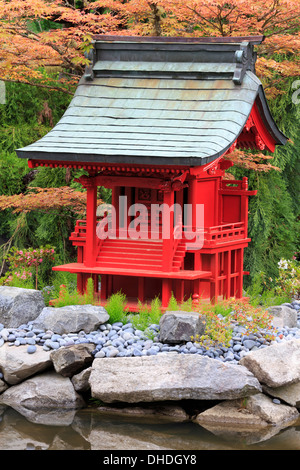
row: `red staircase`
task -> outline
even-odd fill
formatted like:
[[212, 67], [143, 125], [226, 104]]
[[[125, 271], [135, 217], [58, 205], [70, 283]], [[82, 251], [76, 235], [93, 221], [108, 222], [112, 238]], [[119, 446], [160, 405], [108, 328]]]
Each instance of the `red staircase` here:
[[186, 250], [186, 243], [182, 240], [180, 240], [178, 244], [173, 257], [172, 270], [172, 271], [177, 272], [181, 269], [183, 268], [184, 256], [185, 258]]
[[[146, 240], [140, 239], [136, 240], [130, 239], [110, 239], [108, 238], [102, 242], [95, 262], [102, 267], [126, 269], [131, 269], [135, 268], [141, 271], [162, 271], [163, 257], [163, 240]], [[185, 245], [183, 242], [179, 242], [175, 251], [173, 259], [172, 271], [179, 271], [182, 265], [185, 254]]]

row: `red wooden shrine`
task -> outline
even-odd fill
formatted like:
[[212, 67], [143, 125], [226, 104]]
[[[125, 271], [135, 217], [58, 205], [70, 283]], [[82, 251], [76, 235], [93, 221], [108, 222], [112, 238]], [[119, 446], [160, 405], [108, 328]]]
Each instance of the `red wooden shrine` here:
[[[39, 141], [17, 152], [20, 157], [28, 159], [31, 168], [42, 166], [86, 169], [86, 175], [79, 178], [87, 193], [86, 220], [78, 220], [70, 238], [77, 249], [77, 262], [55, 267], [54, 269], [76, 273], [79, 291], [84, 291], [87, 279], [92, 275], [96, 289], [104, 303], [113, 293], [123, 290], [129, 301], [148, 301], [160, 295], [163, 308], [167, 306], [172, 292], [179, 302], [190, 297], [215, 301], [233, 296], [243, 297], [243, 267], [244, 251], [250, 241], [248, 234], [248, 198], [257, 192], [248, 190], [247, 178], [237, 181], [224, 179], [225, 171], [232, 163], [223, 157], [234, 148], [267, 150], [273, 152], [276, 145], [284, 145], [287, 139], [279, 130], [271, 117], [262, 86], [255, 74], [255, 59], [254, 46], [262, 41], [263, 37], [237, 38], [139, 38], [102, 36], [95, 39], [94, 47], [89, 56], [91, 63], [81, 80], [68, 110], [52, 131]], [[105, 213], [102, 207], [97, 208], [97, 190], [101, 185], [112, 190], [111, 205]]]

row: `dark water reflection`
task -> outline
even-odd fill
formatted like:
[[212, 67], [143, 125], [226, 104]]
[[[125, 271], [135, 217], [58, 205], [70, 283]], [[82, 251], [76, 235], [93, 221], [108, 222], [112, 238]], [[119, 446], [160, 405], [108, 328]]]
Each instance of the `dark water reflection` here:
[[145, 450], [149, 451], [182, 450], [188, 451], [193, 450], [300, 450], [300, 422], [290, 427], [280, 430], [273, 427], [267, 428], [264, 433], [242, 432], [226, 430], [207, 430], [197, 424], [191, 423], [174, 424], [144, 423], [111, 417], [104, 417], [98, 413], [96, 409], [89, 408], [75, 412], [70, 415], [61, 414], [60, 425], [53, 424], [54, 415], [50, 416], [49, 424], [40, 424], [48, 421], [42, 415], [39, 422], [33, 422], [11, 408], [1, 409], [0, 436], [0, 450], [116, 450]]

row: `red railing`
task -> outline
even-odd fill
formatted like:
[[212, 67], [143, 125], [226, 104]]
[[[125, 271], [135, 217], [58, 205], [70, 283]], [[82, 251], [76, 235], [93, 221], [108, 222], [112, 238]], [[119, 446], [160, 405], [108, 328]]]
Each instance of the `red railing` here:
[[82, 219], [80, 219], [76, 221], [75, 228], [70, 237], [70, 240], [75, 241], [85, 241], [86, 237], [86, 220]]
[[233, 190], [231, 191], [238, 190], [248, 190], [248, 178], [244, 176], [242, 180], [222, 180], [221, 183], [221, 189], [224, 190]]
[[204, 234], [205, 246], [214, 246], [217, 244], [221, 244], [226, 242], [230, 242], [234, 240], [240, 239], [244, 239], [246, 237], [245, 226], [244, 222], [236, 222], [238, 223], [226, 224], [210, 227], [204, 230]]
[[[179, 225], [175, 226], [172, 247], [172, 253], [174, 254], [179, 243], [182, 239], [187, 241], [187, 246], [189, 243], [197, 246], [212, 247], [221, 244], [239, 239], [243, 239], [247, 236], [244, 222], [236, 222], [238, 223], [224, 224], [202, 229], [197, 229], [190, 226], [181, 226]], [[86, 238], [86, 220], [77, 220], [75, 227], [75, 229], [70, 238], [74, 242], [79, 241], [84, 242]]]

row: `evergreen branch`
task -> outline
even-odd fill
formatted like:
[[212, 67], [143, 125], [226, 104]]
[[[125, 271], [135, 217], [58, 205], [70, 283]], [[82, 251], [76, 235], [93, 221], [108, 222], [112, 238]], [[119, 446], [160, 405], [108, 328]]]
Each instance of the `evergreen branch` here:
[[74, 92], [68, 90], [64, 88], [62, 88], [58, 86], [54, 86], [45, 84], [37, 83], [33, 83], [29, 81], [24, 79], [23, 81], [19, 79], [13, 79], [1, 78], [2, 81], [14, 83], [26, 84], [31, 86], [35, 86], [48, 89], [52, 91], [57, 91], [62, 92], [69, 95], [74, 96]]

